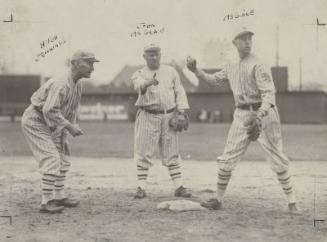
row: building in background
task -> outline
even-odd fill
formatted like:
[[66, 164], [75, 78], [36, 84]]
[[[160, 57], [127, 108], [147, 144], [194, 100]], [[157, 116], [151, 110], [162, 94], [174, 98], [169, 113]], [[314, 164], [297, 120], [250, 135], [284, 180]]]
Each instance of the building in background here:
[[[134, 120], [137, 111], [135, 105], [138, 95], [133, 88], [131, 77], [134, 72], [143, 66], [140, 65], [125, 65], [112, 81], [98, 86], [94, 86], [91, 80], [83, 80], [83, 90], [82, 105], [80, 109], [80, 120], [130, 120]], [[310, 91], [292, 92], [288, 91], [288, 78], [287, 67], [272, 67], [272, 73], [277, 92], [277, 102], [282, 122], [287, 123], [327, 123], [327, 94], [322, 91]], [[175, 67], [180, 76], [183, 85], [187, 93], [189, 102], [191, 109], [188, 111], [191, 121], [208, 122], [231, 122], [233, 117], [234, 105], [234, 99], [228, 81], [225, 86], [217, 87], [213, 87], [200, 81], [197, 87], [188, 79], [183, 70], [176, 62], [170, 63]], [[20, 116], [25, 108], [30, 104], [30, 98], [33, 93], [47, 78], [43, 78], [38, 75], [0, 75], [0, 119], [12, 119], [16, 116]], [[206, 72], [211, 73], [219, 71], [219, 69], [205, 69]]]
[[33, 93], [40, 87], [42, 80], [41, 75], [21, 75], [8, 74], [4, 75], [0, 75], [0, 116], [10, 117], [12, 120], [16, 116], [20, 116], [30, 103], [30, 98]]
[[[287, 123], [327, 123], [327, 94], [321, 91], [293, 92], [288, 91], [288, 67], [271, 67], [272, 74], [276, 88], [277, 94], [277, 103], [280, 113], [282, 122]], [[210, 86], [206, 83], [200, 81], [197, 87], [188, 79], [180, 65], [173, 61], [172, 64], [180, 75], [182, 83], [187, 93], [190, 105], [189, 116], [192, 121], [207, 122], [231, 122], [233, 117], [234, 108], [234, 99], [228, 82], [219, 87], [214, 87]], [[92, 110], [99, 110], [99, 104], [108, 110], [115, 110], [116, 114], [106, 115], [112, 119], [123, 117], [129, 120], [134, 120], [136, 112], [135, 103], [138, 95], [134, 90], [131, 81], [132, 74], [143, 66], [137, 65], [133, 66], [125, 65], [112, 81], [110, 84], [102, 85], [94, 89], [88, 88], [84, 90], [82, 101], [82, 105], [98, 106]], [[220, 69], [203, 69], [209, 73], [215, 73]]]
[[288, 67], [280, 66], [276, 66], [271, 68], [272, 76], [275, 86], [277, 92], [286, 92], [289, 90], [288, 85]]

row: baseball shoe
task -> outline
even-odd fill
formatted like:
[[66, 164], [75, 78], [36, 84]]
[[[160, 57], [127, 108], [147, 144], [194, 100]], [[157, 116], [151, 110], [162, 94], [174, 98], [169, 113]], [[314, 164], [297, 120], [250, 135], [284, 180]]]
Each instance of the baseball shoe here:
[[296, 203], [289, 203], [288, 205], [289, 211], [290, 213], [296, 215], [300, 215], [301, 213], [301, 211], [297, 208]]
[[174, 195], [177, 197], [181, 197], [188, 198], [192, 196], [192, 194], [191, 193], [187, 191], [187, 189], [182, 186], [180, 186], [177, 190], [176, 188]]
[[145, 190], [140, 187], [138, 187], [135, 195], [134, 196], [135, 199], [141, 199], [145, 197], [146, 197], [146, 193]]
[[55, 200], [54, 201], [57, 206], [62, 206], [67, 207], [69, 208], [78, 206], [79, 202], [80, 201], [68, 198], [63, 198], [65, 199]]
[[49, 213], [53, 214], [56, 213], [60, 213], [64, 210], [64, 206], [60, 206], [56, 205], [57, 204], [52, 201], [54, 200], [49, 201], [47, 204], [41, 204], [40, 211], [42, 213]]
[[201, 204], [201, 206], [206, 208], [209, 209], [213, 210], [217, 210], [221, 209], [222, 205], [222, 203], [215, 198], [212, 198], [208, 200], [209, 201], [203, 202]]

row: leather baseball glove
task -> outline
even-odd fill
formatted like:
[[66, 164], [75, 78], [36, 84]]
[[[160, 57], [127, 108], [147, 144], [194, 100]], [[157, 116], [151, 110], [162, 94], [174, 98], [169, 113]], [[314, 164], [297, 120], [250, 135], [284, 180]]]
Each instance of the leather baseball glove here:
[[247, 124], [247, 133], [251, 141], [256, 141], [259, 137], [262, 130], [262, 123], [260, 118], [254, 115], [251, 118]]
[[180, 112], [177, 111], [173, 113], [173, 115], [169, 121], [169, 125], [173, 130], [177, 132], [181, 132], [183, 130], [187, 130], [189, 126], [189, 118], [187, 114], [188, 113]]

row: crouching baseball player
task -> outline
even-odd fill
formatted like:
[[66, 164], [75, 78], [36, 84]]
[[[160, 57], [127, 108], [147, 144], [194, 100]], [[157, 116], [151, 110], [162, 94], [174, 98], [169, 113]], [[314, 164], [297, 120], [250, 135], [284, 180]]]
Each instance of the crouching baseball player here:
[[91, 52], [83, 51], [78, 51], [73, 54], [71, 61], [71, 67], [68, 75], [61, 78], [53, 78], [49, 80], [38, 89], [31, 97], [31, 104], [24, 112], [21, 123], [22, 129], [27, 142], [39, 166], [39, 170], [42, 176], [41, 184], [42, 192], [42, 198], [40, 212], [51, 213], [61, 212], [66, 207], [73, 207], [77, 206], [79, 202], [70, 198], [66, 197], [64, 190], [66, 175], [70, 166], [70, 162], [68, 161], [69, 149], [67, 139], [68, 133], [74, 137], [84, 134], [76, 123], [77, 113], [81, 98], [81, 78], [89, 78], [94, 69], [93, 64], [98, 61]]
[[168, 171], [175, 187], [175, 196], [182, 197], [190, 197], [191, 193], [181, 185], [181, 161], [178, 144], [178, 132], [188, 128], [188, 118], [185, 112], [189, 107], [186, 95], [178, 74], [174, 68], [169, 66], [160, 64], [161, 54], [161, 48], [153, 44], [144, 48], [144, 58], [147, 65], [133, 74], [132, 80], [135, 90], [139, 93], [136, 105], [138, 109], [136, 116], [134, 140], [134, 157], [137, 167], [137, 173], [138, 185], [135, 198], [142, 198], [146, 197], [145, 189], [149, 168], [153, 165], [151, 160], [158, 145], [162, 160], [162, 164], [168, 168]]
[[217, 209], [221, 207], [224, 194], [236, 164], [242, 158], [250, 143], [257, 140], [262, 147], [266, 154], [266, 158], [272, 168], [276, 173], [278, 179], [287, 198], [289, 210], [294, 213], [298, 212], [289, 170], [289, 160], [283, 152], [280, 122], [279, 116], [275, 100], [275, 89], [269, 68], [263, 64], [255, 55], [251, 53], [252, 41], [253, 32], [242, 27], [234, 36], [233, 42], [239, 54], [240, 59], [236, 62], [227, 64], [222, 70], [212, 75], [205, 73], [197, 68], [196, 64], [196, 60], [190, 57], [187, 60], [187, 66], [199, 79], [214, 85], [219, 85], [228, 80], [232, 89], [236, 106], [231, 127], [229, 131], [225, 148], [223, 154], [217, 158], [218, 163], [217, 197], [201, 204], [206, 208]]

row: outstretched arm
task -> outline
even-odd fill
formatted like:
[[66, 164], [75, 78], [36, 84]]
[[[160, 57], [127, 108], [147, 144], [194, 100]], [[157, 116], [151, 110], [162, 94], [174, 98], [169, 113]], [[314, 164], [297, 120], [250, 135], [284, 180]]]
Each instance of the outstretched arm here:
[[201, 81], [204, 81], [211, 85], [218, 86], [220, 85], [227, 80], [227, 74], [225, 70], [223, 69], [220, 71], [213, 74], [210, 74], [206, 73], [198, 68], [197, 67], [195, 58], [189, 57], [187, 59], [187, 68], [195, 74], [197, 78]]

